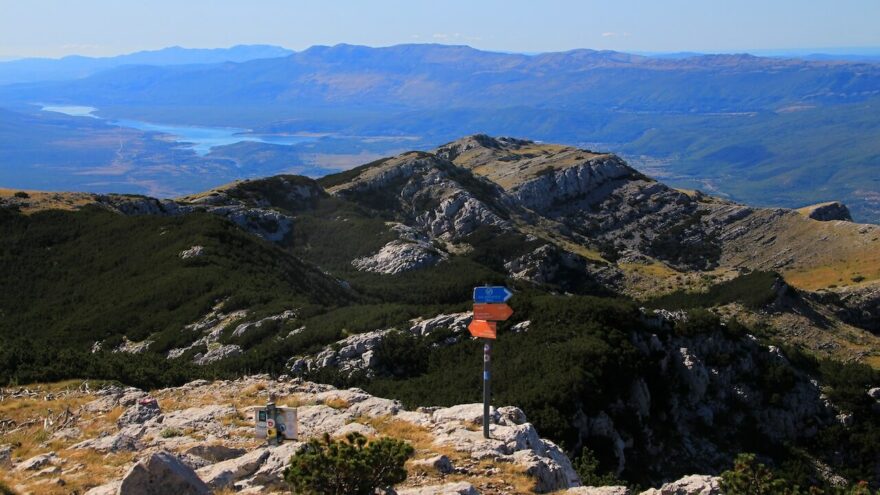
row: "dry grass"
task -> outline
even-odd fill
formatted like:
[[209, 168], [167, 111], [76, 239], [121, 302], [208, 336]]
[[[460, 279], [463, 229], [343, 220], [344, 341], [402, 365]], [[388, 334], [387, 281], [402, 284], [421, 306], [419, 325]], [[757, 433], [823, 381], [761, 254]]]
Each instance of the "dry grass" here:
[[[405, 484], [413, 487], [416, 480], [420, 486], [447, 482], [466, 481], [474, 485], [483, 493], [500, 493], [496, 490], [484, 490], [489, 484], [497, 488], [500, 485], [508, 485], [501, 493], [529, 494], [534, 492], [535, 480], [523, 472], [521, 468], [511, 463], [485, 461], [475, 461], [465, 452], [458, 451], [449, 446], [434, 443], [434, 436], [426, 428], [392, 417], [380, 417], [376, 418], [361, 418], [357, 420], [375, 428], [380, 435], [400, 439], [408, 442], [415, 450], [414, 459], [422, 459], [438, 455], [446, 455], [455, 466], [467, 466], [471, 473], [485, 472], [485, 475], [459, 474], [441, 475], [431, 470], [413, 467], [411, 461], [407, 466], [408, 472], [412, 475]], [[498, 470], [493, 474], [489, 474], [491, 470]]]
[[346, 409], [350, 406], [349, 402], [341, 398], [332, 398], [324, 401], [324, 405], [332, 408], [337, 410]]
[[800, 289], [815, 290], [837, 286], [848, 286], [880, 280], [880, 227], [841, 221], [820, 222], [792, 214], [774, 217], [771, 210], [757, 212], [756, 216], [765, 218], [766, 222], [728, 243], [721, 263], [728, 266], [747, 266], [756, 269], [775, 269], [782, 265], [781, 272], [790, 284]]
[[843, 259], [831, 261], [827, 265], [799, 268], [784, 271], [783, 273], [787, 281], [795, 287], [811, 290], [867, 284], [880, 280], [880, 243], [876, 246], [877, 252], [867, 252]]
[[[433, 443], [433, 436], [427, 429], [411, 423], [391, 417], [384, 416], [375, 418], [359, 418], [360, 421], [375, 428], [380, 435], [391, 437], [404, 440], [410, 443], [417, 452], [423, 452], [436, 451], [436, 447]], [[442, 452], [447, 455], [455, 455], [455, 451]]]
[[868, 356], [864, 358], [863, 362], [868, 365], [875, 369], [880, 370], [880, 355], [871, 355], [873, 356]]
[[[87, 193], [72, 193], [44, 192], [40, 191], [7, 189], [0, 188], [0, 200], [18, 205], [23, 213], [30, 214], [49, 209], [74, 210], [81, 208], [96, 201], [95, 195]], [[18, 198], [14, 196], [18, 192], [24, 192], [30, 197], [26, 198]]]

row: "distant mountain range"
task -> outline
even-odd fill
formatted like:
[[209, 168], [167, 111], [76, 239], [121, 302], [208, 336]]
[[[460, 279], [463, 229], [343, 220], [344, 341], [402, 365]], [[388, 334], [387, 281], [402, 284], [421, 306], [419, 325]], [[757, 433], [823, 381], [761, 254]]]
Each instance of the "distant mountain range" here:
[[[381, 48], [341, 45], [318, 46], [284, 56], [233, 62], [174, 65], [120, 65], [80, 79], [0, 86], [0, 101], [17, 112], [33, 112], [33, 102], [96, 106], [101, 117], [190, 125], [241, 127], [262, 133], [312, 133], [324, 137], [297, 148], [300, 158], [322, 154], [359, 154], [369, 144], [370, 152], [389, 153], [409, 149], [428, 149], [464, 134], [525, 135], [540, 139], [617, 152], [642, 171], [680, 187], [699, 189], [755, 205], [796, 207], [831, 200], [846, 201], [857, 220], [880, 222], [880, 64], [730, 55], [701, 55], [661, 58], [606, 51], [580, 50], [532, 55], [486, 52], [463, 46], [433, 45], [402, 45]], [[284, 161], [261, 160], [262, 175], [291, 168], [290, 153]], [[15, 149], [28, 128], [16, 127], [14, 133], [0, 134], [1, 143]], [[27, 168], [27, 150], [3, 161]], [[179, 184], [158, 190], [195, 191], [205, 185]], [[169, 186], [174, 177], [166, 173], [148, 179]], [[44, 152], [57, 145], [47, 140], [37, 147]], [[180, 161], [179, 153], [163, 162]]]
[[125, 65], [163, 65], [208, 64], [227, 62], [241, 62], [261, 58], [282, 57], [294, 52], [281, 47], [268, 45], [237, 45], [227, 48], [201, 49], [184, 48], [177, 46], [110, 57], [89, 57], [74, 55], [58, 59], [46, 58], [26, 58], [0, 63], [0, 84], [76, 79], [89, 76], [97, 72]]

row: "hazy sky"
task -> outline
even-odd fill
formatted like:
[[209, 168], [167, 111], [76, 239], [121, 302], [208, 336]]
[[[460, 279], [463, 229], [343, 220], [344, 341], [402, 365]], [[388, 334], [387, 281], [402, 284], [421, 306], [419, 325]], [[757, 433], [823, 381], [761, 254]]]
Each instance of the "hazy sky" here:
[[217, 0], [0, 0], [0, 57], [84, 55], [102, 56], [176, 45], [191, 47], [222, 47], [236, 44], [267, 43], [299, 50], [315, 44], [349, 43], [376, 46], [417, 42], [467, 44], [481, 49], [528, 52], [553, 51], [581, 48], [610, 49], [630, 51], [745, 51], [761, 49], [795, 49], [880, 46], [880, 0], [610, 0], [604, 1], [432, 0], [332, 0], [310, 1], [255, 0], [245, 1]]

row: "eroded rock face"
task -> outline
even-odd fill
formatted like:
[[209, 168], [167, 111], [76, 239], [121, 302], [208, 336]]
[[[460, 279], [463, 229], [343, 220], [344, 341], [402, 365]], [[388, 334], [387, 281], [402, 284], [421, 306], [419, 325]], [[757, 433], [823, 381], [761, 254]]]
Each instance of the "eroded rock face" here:
[[822, 301], [828, 303], [832, 308], [836, 307], [836, 314], [845, 322], [872, 332], [880, 332], [880, 284], [873, 283], [868, 285], [839, 289], [824, 295], [813, 295]]
[[392, 230], [397, 233], [398, 239], [389, 242], [373, 255], [352, 260], [352, 265], [359, 270], [377, 273], [394, 274], [433, 266], [448, 258], [448, 254], [435, 247], [427, 235], [415, 228], [399, 223], [392, 225]]
[[173, 454], [166, 452], [157, 452], [135, 464], [123, 478], [119, 487], [118, 495], [165, 495], [169, 494], [190, 495], [207, 495], [211, 493], [211, 489], [197, 476], [195, 472], [183, 463]]
[[177, 216], [198, 211], [203, 211], [226, 218], [246, 230], [272, 242], [279, 242], [286, 238], [293, 228], [293, 219], [275, 210], [249, 206], [242, 202], [228, 197], [211, 203], [207, 201], [195, 204], [183, 203], [175, 201], [133, 196], [109, 195], [98, 197], [98, 202], [113, 210], [126, 215], [150, 215]]
[[430, 243], [422, 242], [413, 242], [402, 240], [396, 240], [388, 243], [373, 255], [353, 260], [352, 265], [358, 270], [376, 273], [391, 274], [396, 274], [412, 270], [433, 266], [447, 257], [444, 253], [437, 250]]
[[[298, 374], [315, 371], [331, 366], [345, 372], [364, 371], [369, 375], [373, 372], [373, 368], [376, 364], [375, 352], [389, 333], [399, 331], [395, 329], [385, 329], [353, 335], [339, 341], [327, 347], [317, 354], [310, 356], [296, 356], [290, 359], [287, 364], [291, 371]], [[417, 336], [426, 336], [441, 329], [449, 329], [453, 335], [446, 339], [445, 344], [452, 344], [458, 342], [471, 320], [471, 312], [443, 314], [431, 318], [411, 320], [408, 332]]]
[[232, 357], [240, 356], [242, 354], [242, 350], [240, 346], [235, 344], [229, 344], [216, 347], [203, 354], [199, 353], [194, 358], [194, 363], [198, 365], [206, 365], [218, 361]]
[[205, 251], [204, 247], [199, 245], [195, 245], [190, 248], [179, 253], [179, 257], [184, 260], [195, 258], [203, 255]]
[[819, 204], [808, 207], [801, 210], [811, 219], [821, 221], [852, 221], [851, 215], [847, 207], [842, 203], [834, 201]]
[[639, 495], [721, 495], [720, 482], [720, 478], [716, 477], [700, 475], [692, 475], [670, 483], [664, 484], [660, 489], [650, 489]]
[[[222, 302], [198, 321], [185, 327], [183, 332], [190, 332], [200, 335], [185, 347], [171, 349], [167, 354], [168, 359], [177, 359], [188, 353], [194, 353], [192, 360], [194, 364], [204, 365], [232, 357], [240, 356], [244, 350], [237, 344], [220, 344], [221, 333], [230, 325], [247, 317], [248, 312], [244, 310], [234, 311], [228, 313], [222, 312]], [[298, 313], [296, 309], [292, 309], [254, 321], [248, 321], [238, 324], [232, 333], [231, 338], [239, 338], [249, 332], [267, 325], [282, 323], [288, 320], [296, 318]], [[203, 349], [202, 353], [197, 351]]]
[[142, 424], [149, 420], [154, 418], [161, 414], [161, 409], [157, 401], [152, 398], [145, 398], [139, 400], [136, 404], [126, 409], [117, 421], [117, 426], [121, 429], [131, 425]]
[[633, 178], [638, 174], [617, 157], [609, 157], [587, 161], [579, 165], [550, 171], [526, 182], [520, 184], [511, 189], [510, 193], [528, 207], [537, 211], [547, 211], [554, 206], [571, 200], [578, 199], [598, 200], [597, 193], [604, 193], [603, 188], [607, 188], [616, 181]]
[[590, 486], [588, 487], [579, 487], [571, 488], [561, 493], [568, 495], [632, 495], [632, 491], [626, 487], [622, 486], [604, 486], [598, 487]]
[[59, 462], [60, 460], [59, 456], [54, 452], [49, 452], [51, 453], [37, 455], [26, 460], [15, 466], [15, 471], [35, 471]]
[[2, 444], [4, 445], [0, 445], [0, 466], [5, 466], [11, 463], [11, 459], [12, 451], [13, 450], [12, 446], [7, 444]]
[[396, 490], [398, 495], [479, 495], [479, 491], [471, 484], [466, 482], [456, 482], [447, 484], [413, 488], [408, 488]]

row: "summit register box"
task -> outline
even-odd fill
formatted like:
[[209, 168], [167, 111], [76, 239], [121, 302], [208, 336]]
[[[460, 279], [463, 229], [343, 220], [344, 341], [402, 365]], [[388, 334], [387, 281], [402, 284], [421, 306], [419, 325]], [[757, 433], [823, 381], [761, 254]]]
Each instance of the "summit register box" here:
[[272, 442], [273, 438], [279, 441], [286, 440], [295, 440], [298, 438], [297, 417], [297, 409], [293, 407], [277, 406], [271, 404], [267, 406], [256, 407], [253, 409], [255, 429], [255, 434], [257, 438], [266, 439]]

